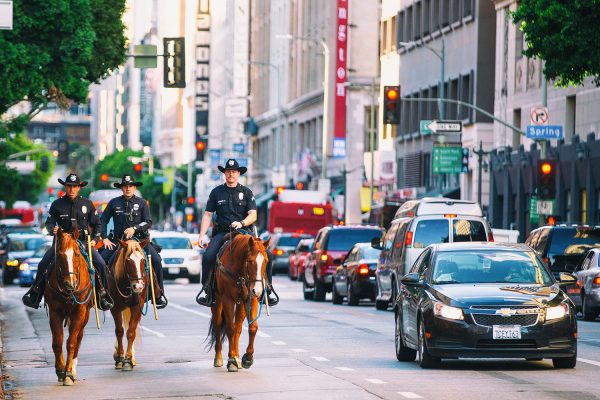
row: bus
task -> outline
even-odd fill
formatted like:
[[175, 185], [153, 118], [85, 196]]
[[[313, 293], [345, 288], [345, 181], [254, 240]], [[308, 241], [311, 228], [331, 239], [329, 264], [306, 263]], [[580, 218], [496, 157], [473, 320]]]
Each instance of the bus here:
[[289, 190], [285, 189], [280, 193], [277, 201], [270, 202], [268, 217], [268, 231], [274, 233], [294, 233], [316, 235], [321, 228], [325, 226], [333, 223], [333, 215], [331, 203], [327, 201], [327, 197], [324, 193], [316, 191], [298, 190]]

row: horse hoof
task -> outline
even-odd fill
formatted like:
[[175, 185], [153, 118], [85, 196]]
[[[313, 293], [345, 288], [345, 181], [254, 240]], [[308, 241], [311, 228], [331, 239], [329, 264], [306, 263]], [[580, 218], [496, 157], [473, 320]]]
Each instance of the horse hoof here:
[[242, 367], [245, 369], [249, 369], [253, 364], [253, 358], [249, 358], [247, 354], [244, 354], [242, 358]]
[[70, 377], [68, 376], [64, 379], [63, 384], [63, 386], [72, 386], [74, 384], [74, 380]]
[[134, 366], [132, 360], [128, 359], [125, 359], [122, 364], [122, 370], [125, 371], [132, 371]]
[[239, 367], [238, 366], [236, 358], [232, 358], [234, 357], [228, 359], [227, 368], [229, 372], [237, 372]]
[[122, 361], [117, 361], [119, 362], [115, 362], [115, 369], [122, 369], [123, 365]]
[[222, 367], [223, 365], [223, 361], [222, 357], [215, 357], [213, 365], [215, 367]]

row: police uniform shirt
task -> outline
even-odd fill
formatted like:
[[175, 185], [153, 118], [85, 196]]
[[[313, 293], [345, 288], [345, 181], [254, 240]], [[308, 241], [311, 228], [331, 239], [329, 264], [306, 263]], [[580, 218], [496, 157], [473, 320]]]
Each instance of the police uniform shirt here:
[[72, 233], [76, 226], [80, 234], [80, 240], [87, 241], [84, 230], [91, 231], [91, 239], [97, 241], [99, 240], [101, 228], [101, 223], [96, 210], [93, 204], [89, 199], [78, 196], [72, 201], [68, 196], [63, 196], [52, 203], [50, 208], [48, 217], [46, 221], [45, 226], [49, 234], [53, 235], [53, 229], [57, 224], [63, 231]]
[[240, 184], [233, 188], [228, 187], [225, 183], [216, 187], [210, 192], [206, 207], [206, 211], [211, 212], [216, 212], [216, 220], [215, 233], [228, 231], [232, 222], [237, 221], [241, 221], [248, 216], [249, 211], [256, 210], [256, 205], [254, 195], [250, 189]]
[[135, 229], [134, 237], [143, 238], [147, 237], [147, 231], [151, 228], [152, 224], [149, 210], [145, 200], [134, 195], [130, 199], [126, 199], [124, 195], [111, 199], [102, 214], [102, 237], [107, 238], [107, 226], [112, 216], [113, 219], [115, 239], [121, 239], [126, 229], [132, 227]]

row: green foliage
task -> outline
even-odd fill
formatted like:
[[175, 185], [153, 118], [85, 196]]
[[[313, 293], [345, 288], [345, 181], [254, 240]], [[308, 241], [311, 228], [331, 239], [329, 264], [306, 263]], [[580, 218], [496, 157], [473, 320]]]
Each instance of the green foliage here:
[[600, 36], [600, 0], [522, 0], [512, 17], [515, 24], [519, 24], [526, 38], [528, 47], [524, 54], [528, 57], [536, 57], [545, 60], [544, 72], [547, 78], [556, 81], [558, 85], [563, 87], [581, 85], [587, 77], [593, 77], [596, 86], [600, 86], [600, 48], [597, 41]]
[[125, 8], [125, 0], [14, 0], [13, 31], [0, 31], [0, 116], [13, 105], [26, 99], [32, 104], [33, 112], [42, 108], [50, 101], [56, 102], [59, 106], [68, 107], [69, 100], [86, 103], [89, 84], [98, 81], [124, 62], [126, 53], [124, 27], [121, 18]]

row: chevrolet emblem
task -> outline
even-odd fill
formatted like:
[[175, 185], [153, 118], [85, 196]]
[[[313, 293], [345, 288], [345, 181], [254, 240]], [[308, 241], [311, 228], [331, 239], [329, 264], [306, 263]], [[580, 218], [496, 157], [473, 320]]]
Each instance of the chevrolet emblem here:
[[517, 313], [516, 312], [516, 311], [509, 308], [502, 308], [498, 310], [497, 309], [495, 315], [500, 315], [504, 317], [509, 317]]

